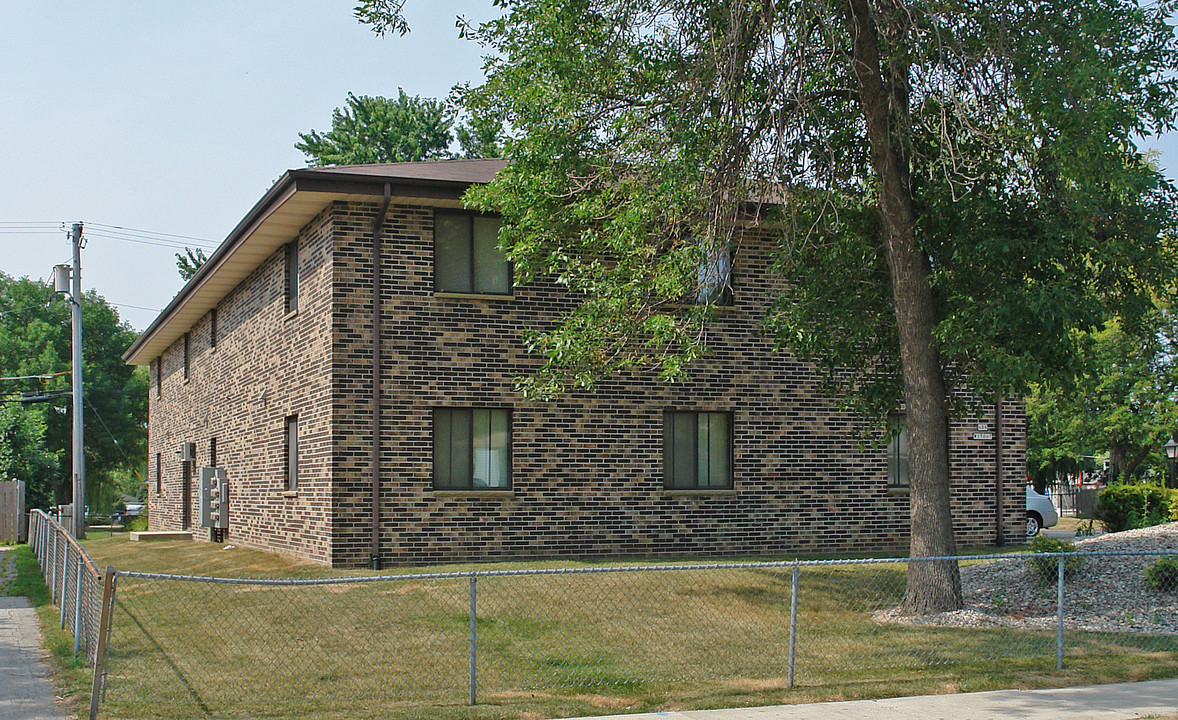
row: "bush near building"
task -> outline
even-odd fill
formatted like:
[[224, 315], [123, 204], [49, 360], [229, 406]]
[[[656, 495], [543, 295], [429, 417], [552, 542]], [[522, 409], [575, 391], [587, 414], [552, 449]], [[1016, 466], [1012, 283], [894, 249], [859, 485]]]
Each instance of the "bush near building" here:
[[1126, 483], [1108, 486], [1099, 492], [1095, 511], [1096, 519], [1100, 520], [1107, 532], [1118, 532], [1132, 529], [1148, 527], [1178, 520], [1178, 491], [1155, 485]]

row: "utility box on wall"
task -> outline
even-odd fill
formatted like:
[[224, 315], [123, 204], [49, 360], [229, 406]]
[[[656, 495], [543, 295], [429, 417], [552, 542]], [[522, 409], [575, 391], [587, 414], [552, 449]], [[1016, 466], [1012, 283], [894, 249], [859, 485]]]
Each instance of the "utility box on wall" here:
[[205, 528], [224, 529], [229, 527], [229, 490], [226, 472], [223, 468], [211, 467], [201, 467], [199, 471], [199, 504], [200, 526]]

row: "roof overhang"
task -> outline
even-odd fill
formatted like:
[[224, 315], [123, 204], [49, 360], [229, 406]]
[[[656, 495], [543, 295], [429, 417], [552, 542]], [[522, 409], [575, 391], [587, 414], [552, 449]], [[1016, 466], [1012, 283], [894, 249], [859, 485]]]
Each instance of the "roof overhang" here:
[[370, 201], [384, 196], [388, 184], [392, 202], [445, 207], [462, 207], [462, 194], [472, 185], [489, 182], [507, 163], [502, 160], [469, 160], [297, 169], [286, 172], [259, 201], [160, 314], [121, 357], [130, 365], [146, 365], [159, 356], [281, 246], [296, 238], [304, 226], [334, 201]]

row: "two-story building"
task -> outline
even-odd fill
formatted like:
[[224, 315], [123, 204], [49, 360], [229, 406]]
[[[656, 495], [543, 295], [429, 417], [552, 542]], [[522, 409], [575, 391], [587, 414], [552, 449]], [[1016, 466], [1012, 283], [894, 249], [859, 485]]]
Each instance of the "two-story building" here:
[[[758, 333], [758, 324], [781, 281], [771, 271], [775, 242], [772, 229], [749, 225], [731, 269], [731, 296], [710, 337], [711, 355], [692, 367], [690, 381], [673, 384], [635, 373], [551, 402], [524, 401], [514, 381], [539, 366], [520, 339], [525, 329], [549, 327], [571, 303], [569, 296], [552, 282], [513, 286], [511, 268], [496, 247], [498, 220], [463, 208], [463, 191], [494, 176], [502, 160], [456, 161], [296, 169], [281, 177], [124, 356], [128, 363], [150, 366], [149, 505], [152, 530], [192, 529], [199, 540], [211, 535], [198, 527], [196, 467], [221, 467], [229, 480], [229, 527], [211, 537], [338, 566], [548, 557], [777, 555], [821, 552], [906, 550], [909, 522], [905, 450], [898, 440], [885, 450], [860, 442], [853, 418], [820, 392], [817, 374]], [[951, 424], [953, 521], [960, 545], [976, 546], [1022, 537], [1025, 430], [1020, 404], [1005, 403]], [[196, 447], [191, 462], [178, 452], [188, 442]]]

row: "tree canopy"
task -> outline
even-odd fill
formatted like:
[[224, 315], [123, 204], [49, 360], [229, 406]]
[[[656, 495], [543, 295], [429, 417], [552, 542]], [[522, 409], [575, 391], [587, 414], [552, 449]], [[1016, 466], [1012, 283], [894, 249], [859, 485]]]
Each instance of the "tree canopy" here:
[[312, 166], [364, 164], [418, 161], [448, 157], [448, 149], [452, 139], [453, 116], [442, 101], [407, 95], [399, 88], [397, 98], [348, 94], [346, 107], [333, 110], [331, 130], [323, 134], [315, 130], [299, 134], [301, 141], [294, 146], [303, 152]]
[[[71, 326], [68, 300], [53, 292], [51, 284], [26, 278], [16, 279], [0, 272], [0, 377], [16, 379], [0, 382], [0, 479], [23, 479], [27, 484], [27, 500], [32, 508], [70, 500], [72, 419], [70, 412]], [[86, 439], [87, 500], [93, 507], [108, 505], [116, 491], [139, 494], [141, 482], [133, 474], [146, 468], [146, 431], [147, 377], [142, 368], [134, 369], [124, 364], [119, 356], [137, 335], [100, 296], [92, 291], [83, 297], [83, 378], [85, 390], [84, 430]], [[49, 403], [21, 404], [21, 391], [57, 396]]]
[[[653, 368], [674, 379], [706, 350], [708, 311], [669, 311], [699, 280], [699, 263], [719, 251], [737, 254], [751, 205], [765, 203], [781, 228], [779, 270], [789, 281], [765, 322], [786, 349], [813, 363], [845, 398], [871, 418], [903, 406], [909, 433], [913, 556], [937, 557], [955, 554], [949, 502], [948, 397], [962, 384], [989, 397], [1023, 393], [1031, 382], [1065, 376], [1075, 364], [1077, 336], [1116, 316], [1132, 327], [1172, 276], [1173, 189], [1136, 150], [1134, 138], [1174, 127], [1178, 45], [1167, 21], [1172, 2], [1143, 7], [1130, 0], [1019, 0], [852, 0], [782, 3], [771, 0], [502, 0], [503, 15], [467, 32], [490, 48], [486, 84], [465, 94], [468, 109], [500, 116], [513, 131], [506, 150], [514, 162], [488, 186], [472, 190], [470, 200], [505, 217], [502, 235], [520, 282], [550, 274], [583, 299], [562, 325], [530, 340], [548, 362], [530, 388], [549, 394], [626, 369]], [[960, 582], [953, 563], [933, 562], [912, 565], [904, 606], [913, 611], [959, 607]], [[395, 15], [402, 4], [371, 0]]]
[[1104, 327], [1077, 338], [1078, 371], [1068, 384], [1035, 386], [1026, 402], [1028, 422], [1028, 464], [1033, 474], [1050, 476], [1059, 471], [1074, 471], [1087, 456], [1108, 455], [1111, 479], [1139, 476], [1163, 464], [1162, 447], [1178, 426], [1178, 409], [1174, 401], [1178, 386], [1178, 328], [1171, 310], [1159, 303], [1136, 331], [1127, 328], [1117, 319], [1110, 320]]

